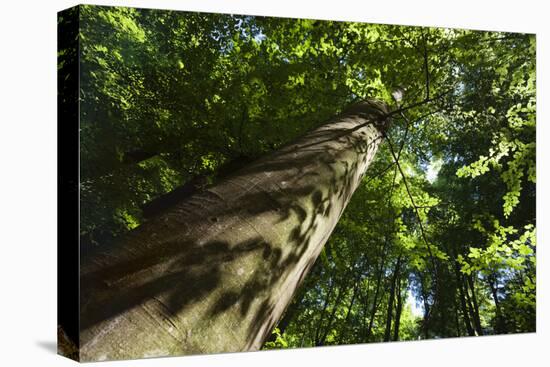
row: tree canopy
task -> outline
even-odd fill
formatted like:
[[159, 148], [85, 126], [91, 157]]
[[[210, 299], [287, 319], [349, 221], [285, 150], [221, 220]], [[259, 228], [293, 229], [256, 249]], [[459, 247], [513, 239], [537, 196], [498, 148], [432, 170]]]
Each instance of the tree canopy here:
[[[80, 6], [80, 46], [81, 248], [103, 247], [147, 220], [151, 202], [183, 186], [191, 191], [216, 182], [238, 168], [286, 144], [353, 103], [366, 98], [378, 98], [392, 107], [392, 124], [380, 149], [319, 258], [264, 348], [276, 348], [527, 332], [535, 331], [536, 250], [535, 183], [535, 117], [536, 113], [535, 36], [526, 34], [299, 19], [291, 19], [114, 7]], [[72, 56], [71, 50], [60, 50], [60, 70], [64, 59]]]

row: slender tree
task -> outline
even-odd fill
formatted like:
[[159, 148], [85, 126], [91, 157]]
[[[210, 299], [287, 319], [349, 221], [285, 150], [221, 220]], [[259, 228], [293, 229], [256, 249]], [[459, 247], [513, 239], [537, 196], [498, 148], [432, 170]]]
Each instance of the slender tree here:
[[402, 312], [403, 306], [403, 294], [401, 287], [402, 278], [401, 275], [398, 279], [397, 290], [398, 290], [397, 294], [397, 298], [396, 311], [394, 323], [393, 340], [394, 341], [398, 341], [399, 339], [399, 331]]
[[475, 333], [470, 320], [469, 311], [466, 300], [465, 291], [463, 285], [463, 277], [460, 272], [458, 263], [455, 262], [455, 274], [457, 283], [457, 287], [459, 291], [459, 296], [461, 305], [461, 309], [465, 326], [469, 336], [474, 336]]
[[471, 296], [473, 316], [474, 323], [476, 331], [478, 335], [483, 335], [483, 330], [481, 325], [481, 321], [479, 313], [479, 307], [475, 290], [473, 276], [471, 275], [466, 277], [468, 286], [469, 286], [471, 292]]
[[393, 312], [393, 308], [395, 299], [396, 289], [399, 294], [399, 285], [397, 284], [400, 270], [401, 260], [401, 256], [399, 256], [395, 265], [390, 285], [390, 291], [388, 301], [386, 323], [386, 327], [384, 337], [384, 341], [390, 341], [391, 335], [391, 329]]

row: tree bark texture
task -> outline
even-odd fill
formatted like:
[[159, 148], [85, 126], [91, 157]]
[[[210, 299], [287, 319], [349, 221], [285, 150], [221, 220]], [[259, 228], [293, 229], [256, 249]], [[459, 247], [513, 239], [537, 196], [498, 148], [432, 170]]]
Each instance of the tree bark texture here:
[[358, 103], [320, 127], [309, 132], [295, 142], [246, 166], [215, 185], [187, 198], [138, 227], [122, 240], [83, 256], [81, 261], [80, 324], [80, 361], [86, 361], [258, 350], [290, 302], [294, 293], [314, 263], [374, 156], [389, 122], [385, 105], [372, 100]]

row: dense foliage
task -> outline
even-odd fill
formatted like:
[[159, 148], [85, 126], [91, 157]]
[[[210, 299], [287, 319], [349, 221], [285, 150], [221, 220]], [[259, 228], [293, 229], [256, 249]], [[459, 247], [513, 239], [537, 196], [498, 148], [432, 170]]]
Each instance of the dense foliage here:
[[104, 246], [147, 219], [156, 210], [179, 198], [169, 197], [152, 205], [147, 203], [177, 188], [181, 198], [288, 142], [359, 99], [373, 96], [393, 106], [393, 124], [376, 158], [315, 265], [265, 347], [274, 348], [524, 332], [535, 331], [535, 37], [531, 35], [402, 26], [83, 6], [80, 13], [81, 209], [81, 247]]

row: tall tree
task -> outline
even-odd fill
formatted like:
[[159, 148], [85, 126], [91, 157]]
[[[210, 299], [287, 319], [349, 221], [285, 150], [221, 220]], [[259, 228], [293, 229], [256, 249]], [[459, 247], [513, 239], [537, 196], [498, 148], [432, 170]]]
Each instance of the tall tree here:
[[156, 355], [252, 350], [259, 349], [290, 301], [293, 294], [314, 263], [375, 154], [389, 124], [387, 108], [381, 102], [367, 101], [352, 106], [342, 114], [290, 144], [242, 169], [221, 182], [177, 204], [169, 210], [140, 226], [118, 243], [90, 254], [83, 260], [81, 274], [81, 359], [86, 360], [132, 358]]

